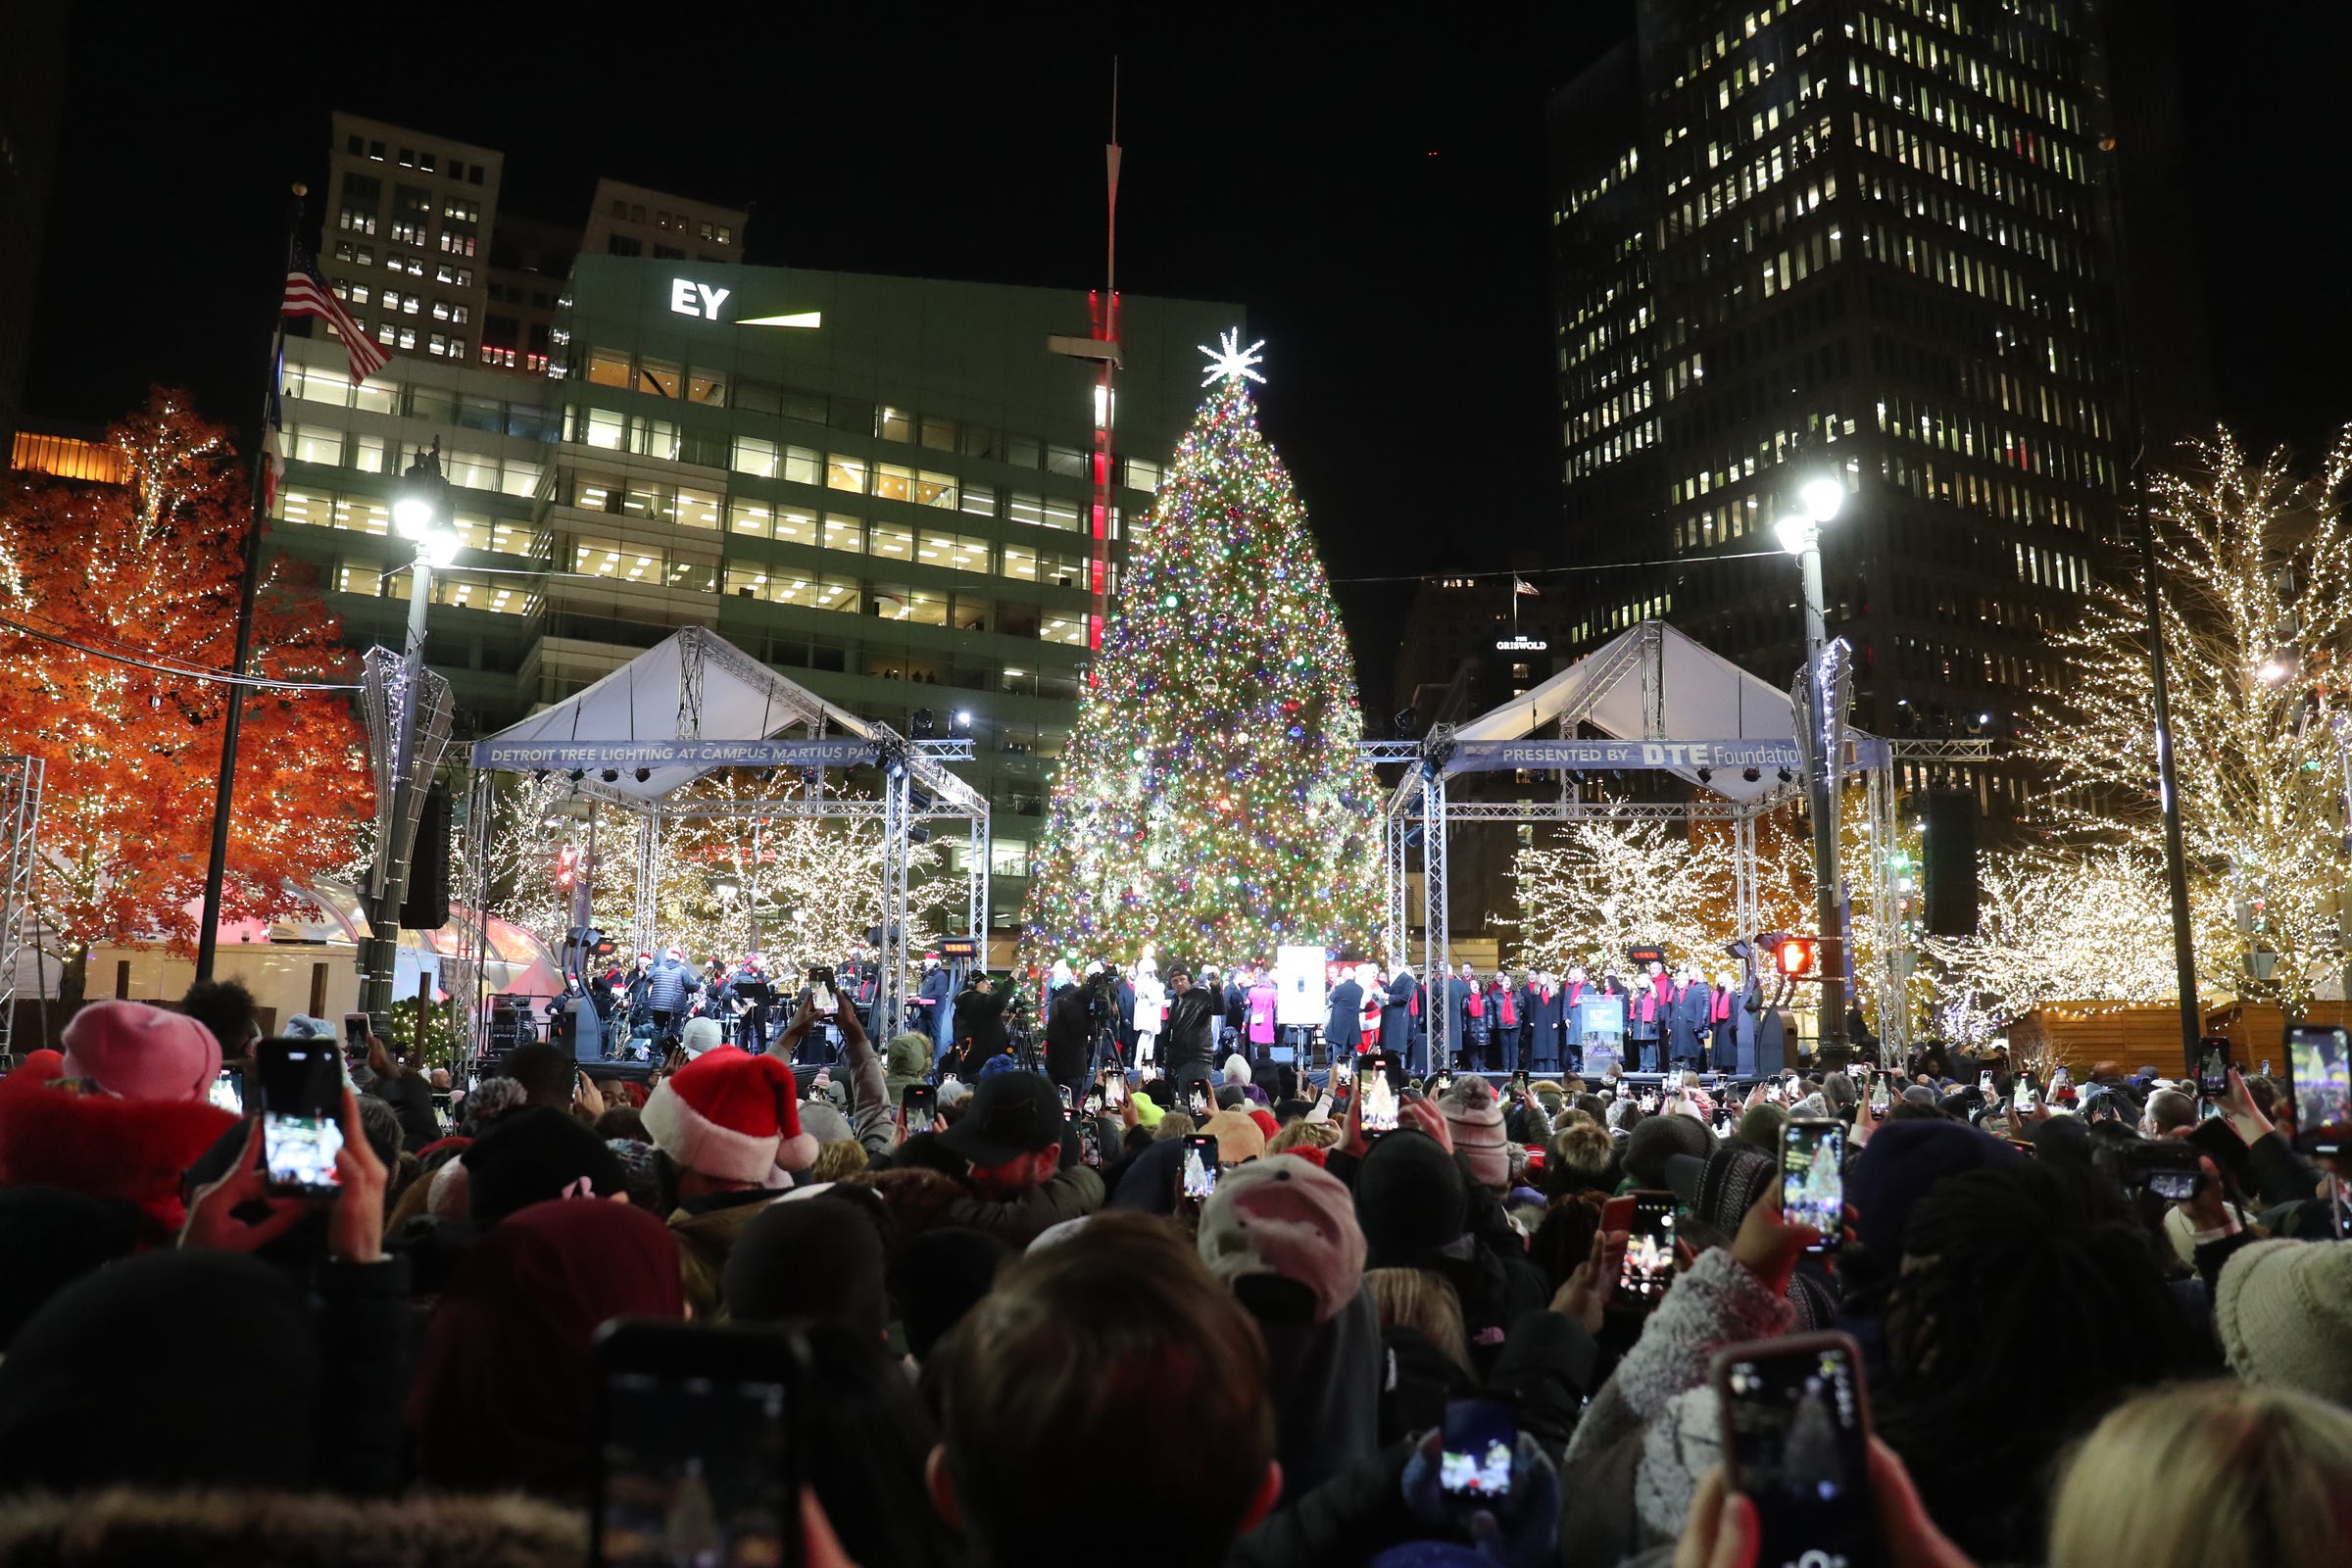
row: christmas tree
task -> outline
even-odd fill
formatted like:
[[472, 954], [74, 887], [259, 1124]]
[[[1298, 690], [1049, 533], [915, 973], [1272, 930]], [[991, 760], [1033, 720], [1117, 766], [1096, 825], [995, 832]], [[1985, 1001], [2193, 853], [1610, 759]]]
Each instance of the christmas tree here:
[[1377, 922], [1380, 871], [1376, 778], [1355, 748], [1363, 732], [1351, 659], [1293, 484], [1258, 427], [1248, 386], [1257, 357], [1229, 332], [1203, 383], [1213, 389], [1177, 451], [1146, 531], [1134, 539], [1118, 601], [1056, 779], [1027, 909], [1024, 959], [1035, 966], [1067, 955], [1130, 964], [1150, 943], [1165, 963], [1271, 962], [1277, 945], [1318, 945], [1365, 956]]

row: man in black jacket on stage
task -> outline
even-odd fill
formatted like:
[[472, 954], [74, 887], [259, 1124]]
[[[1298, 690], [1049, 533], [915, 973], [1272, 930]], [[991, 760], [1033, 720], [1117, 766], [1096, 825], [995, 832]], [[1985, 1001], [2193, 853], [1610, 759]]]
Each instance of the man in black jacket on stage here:
[[1188, 1083], [1200, 1082], [1215, 1085], [1214, 1029], [1222, 1004], [1221, 994], [1213, 1002], [1209, 994], [1193, 986], [1188, 973], [1180, 968], [1170, 976], [1169, 1011], [1160, 1044], [1168, 1065], [1168, 1078], [1177, 1091], [1179, 1107], [1183, 1106]]
[[985, 1061], [1007, 1051], [1010, 1046], [1004, 1021], [1004, 998], [995, 993], [986, 972], [976, 970], [956, 1003], [956, 1042], [944, 1064], [945, 1073], [974, 1084]]

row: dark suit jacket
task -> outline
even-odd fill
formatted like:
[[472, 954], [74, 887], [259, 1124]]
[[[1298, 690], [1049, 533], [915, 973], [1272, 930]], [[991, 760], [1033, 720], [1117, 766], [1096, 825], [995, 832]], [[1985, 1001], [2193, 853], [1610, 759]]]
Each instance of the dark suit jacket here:
[[1343, 981], [1330, 992], [1330, 1016], [1324, 1035], [1325, 1043], [1334, 1048], [1354, 1048], [1361, 1043], [1361, 1015], [1365, 994], [1355, 980], [1349, 978]]

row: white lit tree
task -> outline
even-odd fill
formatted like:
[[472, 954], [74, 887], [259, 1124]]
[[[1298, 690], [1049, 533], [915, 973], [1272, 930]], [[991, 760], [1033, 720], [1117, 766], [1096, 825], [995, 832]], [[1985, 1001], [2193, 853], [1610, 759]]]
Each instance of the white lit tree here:
[[[2226, 434], [2187, 448], [2180, 471], [2155, 478], [2158, 600], [2167, 652], [2174, 748], [2193, 904], [2228, 915], [2196, 919], [2200, 991], [2276, 1002], [2294, 1015], [2346, 957], [2340, 911], [2346, 886], [2342, 775], [2329, 724], [2348, 705], [2342, 650], [2352, 627], [2352, 532], [2345, 517], [2346, 482], [2352, 475], [2352, 435], [2337, 443], [2315, 475], [2299, 473], [2282, 453], [2256, 462]], [[2063, 821], [2091, 842], [2131, 847], [2161, 893], [2161, 835], [2143, 604], [2136, 572], [2095, 583], [2079, 625], [2058, 635], [2064, 669], [2034, 712], [2028, 739], [2071, 798], [2086, 804]], [[2158, 955], [2170, 955], [2169, 925], [2149, 942]]]
[[[673, 807], [721, 806], [739, 808], [722, 815], [663, 814], [655, 848], [655, 928], [660, 945], [676, 946], [698, 960], [760, 952], [770, 973], [795, 974], [810, 963], [837, 961], [882, 920], [882, 838], [880, 818], [821, 818], [803, 808], [812, 788], [831, 800], [853, 800], [840, 786], [758, 771], [725, 770], [709, 775], [670, 799]], [[572, 921], [570, 895], [557, 881], [565, 849], [584, 852], [589, 839], [585, 808], [562, 774], [514, 780], [503, 798], [491, 857], [494, 913], [557, 945]], [[597, 828], [598, 865], [592, 882], [593, 919], [607, 932], [625, 935], [635, 924], [637, 820], [607, 807]], [[938, 937], [944, 909], [960, 910], [966, 885], [948, 870], [939, 845], [925, 843], [909, 851], [909, 952], [917, 952]]]
[[1512, 872], [1519, 910], [1519, 962], [1557, 972], [1579, 962], [1594, 972], [1626, 970], [1626, 950], [1634, 945], [1658, 944], [1677, 957], [1720, 949], [1732, 920], [1728, 897], [1718, 901], [1709, 862], [1674, 825], [1651, 816], [1592, 816], [1573, 820], [1555, 846], [1523, 850], [1514, 858]]
[[[2140, 847], [2112, 845], [2081, 850], [2042, 850], [1984, 857], [1979, 871], [1979, 929], [1966, 937], [1922, 936], [1920, 946], [1938, 973], [1938, 1022], [1950, 1038], [1984, 1038], [2007, 1020], [2053, 1002], [2159, 1003], [2176, 997], [2170, 916], [2161, 858]], [[2208, 939], [2218, 939], [2228, 925], [2227, 902], [2208, 896], [2201, 910]]]

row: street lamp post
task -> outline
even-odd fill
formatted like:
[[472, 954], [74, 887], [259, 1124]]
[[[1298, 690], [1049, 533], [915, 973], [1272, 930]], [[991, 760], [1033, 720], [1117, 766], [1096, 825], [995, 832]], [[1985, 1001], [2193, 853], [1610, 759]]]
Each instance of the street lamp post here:
[[393, 772], [394, 788], [390, 802], [378, 802], [377, 848], [369, 885], [370, 945], [363, 966], [362, 1009], [370, 1013], [389, 1012], [394, 997], [395, 958], [413, 846], [400, 843], [419, 781], [413, 778], [418, 710], [421, 702], [426, 619], [434, 569], [452, 564], [462, 542], [452, 522], [447, 481], [440, 470], [437, 436], [429, 452], [419, 452], [395, 488], [390, 510], [396, 535], [415, 544]]
[[1832, 763], [1827, 747], [1841, 740], [1834, 732], [1824, 653], [1827, 641], [1824, 580], [1820, 549], [1820, 528], [1837, 517], [1845, 498], [1845, 485], [1840, 477], [1827, 472], [1804, 482], [1798, 495], [1803, 511], [1778, 520], [1774, 531], [1782, 550], [1800, 558], [1808, 652], [1803, 674], [1811, 694], [1817, 735], [1806, 751], [1812, 760], [1807, 779], [1813, 831], [1819, 935], [1820, 1001], [1817, 1021], [1817, 1054], [1845, 1045], [1845, 969], [1847, 941], [1839, 878], [1838, 803], [1831, 785]]

